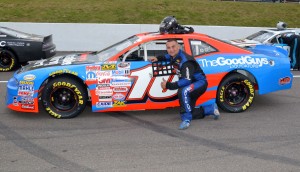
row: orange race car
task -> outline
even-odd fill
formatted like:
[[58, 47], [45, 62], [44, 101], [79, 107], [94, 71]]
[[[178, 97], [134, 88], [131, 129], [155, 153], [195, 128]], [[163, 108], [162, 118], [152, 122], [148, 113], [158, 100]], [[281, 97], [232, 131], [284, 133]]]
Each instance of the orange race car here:
[[84, 109], [88, 101], [91, 101], [93, 112], [161, 109], [178, 106], [177, 90], [162, 91], [160, 85], [163, 78], [170, 81], [177, 81], [178, 77], [168, 63], [151, 63], [148, 59], [153, 56], [166, 55], [165, 43], [169, 38], [177, 39], [183, 51], [195, 57], [207, 76], [208, 82], [208, 90], [197, 100], [197, 106], [216, 102], [221, 109], [230, 112], [241, 112], [247, 110], [253, 102], [257, 89], [259, 94], [263, 94], [291, 88], [293, 76], [290, 71], [290, 62], [285, 50], [272, 46], [262, 45], [249, 49], [245, 49], [206, 35], [198, 33], [172, 33], [162, 34], [158, 32], [137, 34], [98, 52], [60, 56], [33, 62], [17, 71], [7, 84], [7, 107], [16, 111], [39, 112], [39, 103], [52, 116], [58, 118], [70, 118], [79, 115]]

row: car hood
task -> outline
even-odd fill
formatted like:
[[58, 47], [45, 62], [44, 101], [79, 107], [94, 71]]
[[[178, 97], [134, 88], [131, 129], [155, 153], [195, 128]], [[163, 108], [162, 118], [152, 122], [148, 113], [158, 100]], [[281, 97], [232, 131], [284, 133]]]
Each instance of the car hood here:
[[27, 65], [23, 66], [22, 67], [18, 72], [19, 73], [28, 71], [36, 69], [45, 68], [49, 67], [58, 66], [73, 65], [80, 64], [93, 63], [97, 61], [97, 56], [93, 53], [78, 53], [76, 54], [72, 54], [61, 56], [56, 56], [51, 58], [34, 61], [30, 61]]
[[232, 44], [242, 47], [251, 46], [261, 44], [260, 42], [252, 40], [244, 39], [234, 39], [236, 40], [231, 40], [231, 44]]

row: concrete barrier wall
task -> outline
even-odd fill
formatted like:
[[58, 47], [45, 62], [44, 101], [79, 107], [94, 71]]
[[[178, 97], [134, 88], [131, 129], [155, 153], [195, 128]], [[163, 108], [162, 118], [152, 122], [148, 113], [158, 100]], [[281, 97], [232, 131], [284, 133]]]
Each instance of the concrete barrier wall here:
[[[151, 32], [158, 31], [159, 25], [157, 24], [94, 24], [60, 23], [26, 23], [4, 22], [0, 22], [0, 26], [7, 27], [29, 33], [37, 34], [42, 35], [46, 35], [53, 34], [53, 40], [57, 47], [57, 51], [93, 51], [100, 50], [110, 45], [120, 41], [128, 37], [138, 33], [145, 32]], [[260, 30], [265, 29], [260, 27], [244, 27], [222, 26], [199, 26], [191, 25], [196, 32], [207, 34], [214, 37], [225, 40], [237, 39], [238, 38], [243, 38], [251, 34]]]

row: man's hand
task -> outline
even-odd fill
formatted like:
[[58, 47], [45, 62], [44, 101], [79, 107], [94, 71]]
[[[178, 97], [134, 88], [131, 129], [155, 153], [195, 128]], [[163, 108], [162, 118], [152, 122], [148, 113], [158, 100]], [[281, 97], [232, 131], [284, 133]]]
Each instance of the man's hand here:
[[166, 86], [167, 82], [163, 77], [163, 79], [161, 83], [161, 88], [164, 90], [166, 90]]
[[154, 62], [158, 61], [157, 57], [149, 57], [149, 61]]

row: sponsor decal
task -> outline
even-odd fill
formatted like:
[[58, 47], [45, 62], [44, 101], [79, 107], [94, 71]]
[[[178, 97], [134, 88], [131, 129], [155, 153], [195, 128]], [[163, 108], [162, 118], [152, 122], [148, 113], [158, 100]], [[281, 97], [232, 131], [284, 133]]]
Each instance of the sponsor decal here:
[[25, 43], [23, 42], [14, 42], [6, 41], [8, 42], [4, 41], [1, 41], [0, 44], [0, 48], [2, 45], [2, 47], [7, 45], [8, 46], [14, 46], [18, 47], [25, 46]]
[[122, 68], [120, 69], [126, 68], [130, 68], [130, 63], [128, 62], [123, 62], [118, 64], [118, 68]]
[[32, 91], [18, 91], [18, 95], [21, 96], [33, 96], [34, 94], [34, 92]]
[[29, 96], [30, 97], [22, 97], [20, 101], [19, 102], [19, 103], [29, 105], [33, 105], [34, 103], [34, 98]]
[[86, 79], [89, 80], [96, 80], [97, 78], [96, 73], [93, 71], [87, 71], [86, 74]]
[[120, 76], [129, 75], [130, 74], [130, 70], [128, 69], [125, 69], [121, 70], [116, 70], [112, 71], [112, 75], [115, 76]]
[[112, 102], [107, 102], [103, 101], [105, 102], [96, 102], [96, 107], [98, 108], [111, 107], [112, 107]]
[[17, 99], [17, 96], [14, 96], [13, 99], [13, 105], [15, 106], [19, 106]]
[[115, 100], [113, 104], [113, 107], [122, 107], [126, 106], [125, 101], [123, 101]]
[[99, 78], [104, 78], [111, 77], [112, 76], [112, 72], [110, 71], [98, 71], [97, 73], [96, 71], [96, 76]]
[[77, 77], [78, 73], [67, 69], [62, 69], [64, 70], [58, 70], [50, 73], [49, 76], [51, 76], [65, 73], [75, 75], [76, 75]]
[[283, 77], [285, 78], [280, 78], [279, 83], [281, 85], [285, 85], [290, 83], [291, 82], [291, 78], [289, 77]]
[[31, 81], [35, 80], [36, 76], [32, 74], [27, 74], [29, 75], [26, 75], [22, 78], [26, 81]]
[[126, 87], [114, 87], [113, 90], [113, 92], [127, 92], [128, 90], [128, 88]]
[[98, 86], [101, 87], [110, 87], [111, 83], [111, 79], [107, 78], [103, 78], [105, 79], [99, 79], [98, 82]]
[[118, 100], [123, 101], [125, 99], [125, 95], [121, 94], [122, 93], [119, 93], [115, 94], [111, 97], [115, 100]]
[[120, 82], [114, 81], [116, 82], [112, 81], [111, 86], [114, 87], [125, 87], [129, 86], [127, 87], [131, 86], [131, 82]]
[[86, 66], [86, 71], [100, 71], [101, 70], [100, 65], [96, 65], [92, 66]]
[[35, 109], [34, 105], [32, 105], [26, 104], [28, 105], [22, 104], [21, 107], [23, 109], [27, 109], [34, 110]]
[[25, 85], [19, 85], [18, 90], [19, 91], [34, 91], [34, 89], [33, 85], [29, 85], [23, 84]]
[[102, 96], [100, 95], [106, 95], [111, 96], [113, 93], [112, 89], [106, 90], [97, 90], [96, 88], [96, 95]]
[[219, 57], [215, 60], [200, 59], [199, 61], [202, 66], [205, 67], [213, 67], [228, 66], [231, 68], [258, 68], [263, 66], [264, 65], [268, 65], [269, 63], [267, 58], [254, 58], [250, 56], [242, 56], [238, 58], [229, 58]]
[[102, 70], [116, 70], [117, 68], [116, 64], [102, 64], [101, 67]]
[[99, 101], [104, 101], [111, 102], [112, 100], [112, 96], [102, 95], [99, 96]]
[[31, 81], [20, 81], [19, 84], [24, 85], [33, 85], [35, 83]]
[[6, 41], [0, 41], [0, 47], [2, 47], [6, 46]]

